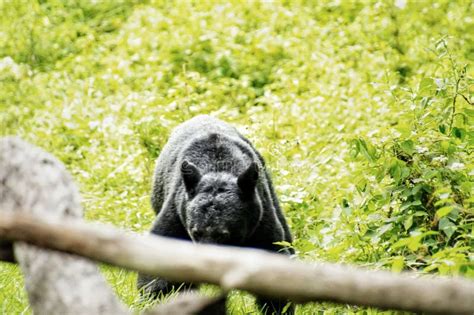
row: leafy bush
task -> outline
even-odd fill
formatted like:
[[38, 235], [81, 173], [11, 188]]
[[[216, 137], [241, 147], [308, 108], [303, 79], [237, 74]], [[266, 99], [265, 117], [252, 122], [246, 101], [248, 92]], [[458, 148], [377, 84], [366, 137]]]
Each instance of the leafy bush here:
[[[466, 274], [473, 275], [472, 254], [473, 239], [471, 233], [474, 218], [472, 193], [473, 189], [472, 173], [468, 173], [471, 153], [473, 137], [472, 121], [474, 113], [468, 95], [473, 79], [466, 76], [467, 65], [458, 66], [447, 46], [445, 38], [437, 42], [433, 53], [437, 54], [441, 77], [422, 77], [416, 89], [403, 89], [389, 91], [397, 104], [405, 105], [403, 110], [391, 122], [396, 132], [375, 144], [359, 138], [352, 140], [353, 157], [362, 156], [368, 163], [367, 171], [372, 177], [372, 184], [367, 176], [357, 183], [358, 193], [370, 196], [360, 207], [362, 211], [371, 211], [385, 208], [383, 221], [379, 218], [367, 224], [367, 230], [364, 236], [365, 241], [379, 245], [377, 252], [386, 251], [391, 256], [383, 263], [392, 265], [392, 269], [399, 270], [405, 265], [413, 269], [421, 269], [426, 272], [437, 270], [441, 274]], [[374, 184], [384, 186], [384, 190], [381, 194], [374, 189]]]

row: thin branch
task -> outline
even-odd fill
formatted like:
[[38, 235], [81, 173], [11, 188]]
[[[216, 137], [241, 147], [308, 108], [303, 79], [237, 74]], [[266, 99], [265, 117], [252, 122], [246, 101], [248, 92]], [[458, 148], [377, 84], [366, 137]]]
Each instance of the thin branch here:
[[461, 93], [458, 93], [458, 95], [462, 97], [468, 104], [473, 105], [474, 105], [466, 96]]
[[450, 123], [449, 127], [450, 133], [452, 130], [453, 124], [456, 111], [456, 104], [457, 96], [459, 95], [458, 90], [459, 92], [459, 84], [462, 78], [462, 76], [459, 76], [456, 81], [455, 88], [455, 93], [452, 104], [452, 111]]

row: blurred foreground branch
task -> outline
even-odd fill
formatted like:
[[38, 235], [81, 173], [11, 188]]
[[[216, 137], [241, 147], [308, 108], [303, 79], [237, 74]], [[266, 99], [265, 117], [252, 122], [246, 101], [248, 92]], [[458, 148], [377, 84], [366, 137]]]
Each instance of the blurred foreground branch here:
[[0, 237], [76, 254], [99, 261], [157, 276], [161, 276], [174, 281], [185, 281], [199, 283], [211, 283], [219, 285], [225, 289], [239, 289], [270, 297], [284, 297], [296, 302], [322, 301], [322, 300], [392, 309], [448, 314], [471, 314], [474, 310], [474, 282], [458, 278], [415, 278], [415, 274], [393, 274], [388, 272], [363, 270], [344, 266], [328, 264], [309, 264], [289, 259], [280, 255], [257, 250], [222, 246], [202, 245], [156, 236], [138, 237], [127, 235], [120, 231], [112, 228], [71, 221], [53, 221], [17, 214], [0, 216]]

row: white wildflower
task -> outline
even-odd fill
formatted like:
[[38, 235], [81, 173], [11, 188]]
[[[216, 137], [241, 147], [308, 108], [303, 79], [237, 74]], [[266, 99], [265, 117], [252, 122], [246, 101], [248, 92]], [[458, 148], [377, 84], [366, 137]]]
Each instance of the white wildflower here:
[[440, 164], [447, 162], [448, 158], [445, 156], [438, 156], [432, 159], [434, 160], [431, 161], [435, 162], [442, 163]]
[[454, 171], [458, 171], [463, 169], [465, 168], [465, 164], [459, 162], [456, 162], [452, 163], [449, 167], [450, 169]]
[[398, 8], [400, 9], [404, 9], [406, 7], [407, 1], [405, 0], [395, 0], [394, 5]]
[[22, 70], [20, 66], [21, 65], [16, 64], [14, 60], [10, 57], [8, 56], [0, 60], [0, 78], [11, 77], [15, 79], [20, 79], [22, 75]]
[[416, 146], [415, 148], [418, 153], [422, 154], [428, 152], [428, 148], [426, 147], [420, 146]]

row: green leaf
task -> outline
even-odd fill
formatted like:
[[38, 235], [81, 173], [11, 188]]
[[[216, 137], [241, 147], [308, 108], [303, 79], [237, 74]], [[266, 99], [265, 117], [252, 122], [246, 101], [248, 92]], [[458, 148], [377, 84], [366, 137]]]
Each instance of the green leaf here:
[[449, 142], [447, 141], [441, 141], [440, 144], [440, 146], [443, 151], [444, 152], [448, 152], [449, 146]]
[[410, 242], [410, 238], [403, 238], [401, 239], [396, 242], [391, 246], [393, 250], [394, 249], [397, 249], [401, 247], [407, 246]]
[[428, 169], [422, 173], [422, 177], [426, 180], [429, 180], [438, 175], [439, 175], [439, 171], [436, 169]]
[[282, 313], [286, 313], [288, 309], [292, 306], [292, 303], [287, 303], [284, 307], [282, 311]]
[[438, 227], [441, 231], [445, 232], [444, 233], [448, 238], [449, 239], [453, 235], [457, 228], [457, 226], [453, 223], [446, 217], [444, 217], [440, 219], [438, 223]]
[[371, 162], [375, 161], [377, 157], [377, 152], [374, 146], [370, 144], [368, 144], [365, 140], [361, 139], [355, 139], [354, 141], [353, 139], [353, 144], [355, 152], [361, 153], [365, 158]]
[[403, 256], [396, 256], [398, 257], [394, 257], [392, 261], [391, 271], [397, 273], [402, 271], [404, 266], [404, 260], [405, 260]]
[[438, 127], [439, 131], [444, 134], [446, 134], [446, 130], [447, 128], [445, 124], [440, 124]]
[[433, 79], [425, 77], [420, 81], [418, 88], [418, 92], [419, 94], [424, 96], [427, 95], [432, 95], [436, 89], [437, 87]]
[[401, 168], [398, 162], [396, 160], [390, 165], [389, 172], [389, 173], [393, 179], [397, 182], [401, 179], [401, 175], [402, 173]]
[[405, 230], [409, 230], [413, 224], [413, 217], [414, 216], [410, 215], [405, 219], [404, 224], [404, 226]]
[[431, 265], [430, 265], [423, 269], [424, 272], [427, 273], [432, 271], [438, 268], [438, 265], [437, 264], [433, 264]]
[[436, 212], [436, 214], [438, 218], [442, 218], [449, 214], [453, 209], [453, 206], [446, 206], [439, 208]]
[[410, 174], [411, 172], [410, 168], [403, 165], [401, 168], [401, 179], [403, 180], [407, 178]]
[[377, 236], [381, 236], [382, 235], [388, 231], [390, 231], [393, 227], [393, 225], [391, 223], [383, 225], [381, 228], [380, 227], [377, 233]]
[[293, 246], [290, 242], [284, 241], [280, 241], [278, 242], [274, 242], [273, 244], [282, 246], [287, 247], [293, 247]]
[[451, 134], [455, 137], [460, 139], [463, 140], [465, 138], [466, 134], [466, 133], [465, 129], [461, 128], [453, 127]]
[[410, 238], [408, 243], [407, 246], [410, 250], [414, 251], [418, 250], [418, 249], [421, 245], [422, 236], [415, 236], [417, 237], [412, 237]]
[[426, 97], [423, 97], [420, 103], [423, 108], [425, 108], [431, 104], [432, 102], [432, 98], [430, 97], [424, 96]]
[[404, 202], [400, 208], [400, 211], [403, 211], [408, 209], [414, 206], [418, 206], [422, 204], [420, 200], [415, 200], [411, 202]]
[[422, 211], [417, 211], [412, 215], [416, 217], [423, 216], [427, 216], [428, 214], [426, 212]]
[[400, 143], [400, 145], [401, 149], [407, 154], [411, 156], [413, 153], [415, 149], [414, 148], [414, 144], [412, 140], [407, 140]]

